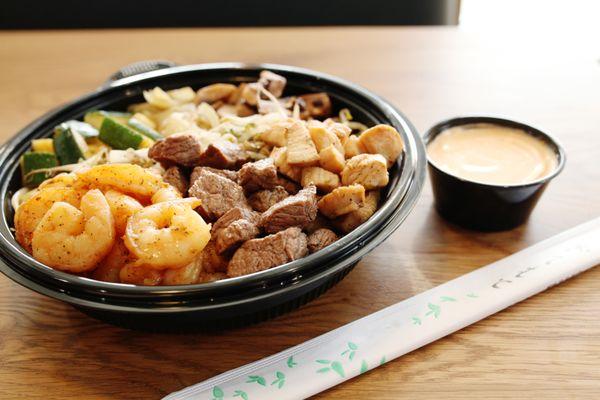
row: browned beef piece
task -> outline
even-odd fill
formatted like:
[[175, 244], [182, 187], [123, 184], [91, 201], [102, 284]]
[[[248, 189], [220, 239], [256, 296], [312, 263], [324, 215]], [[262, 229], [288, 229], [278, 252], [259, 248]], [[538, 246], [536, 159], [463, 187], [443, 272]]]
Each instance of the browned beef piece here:
[[295, 194], [300, 190], [300, 186], [296, 183], [284, 177], [280, 176], [278, 176], [277, 184], [278, 186], [282, 186], [289, 194]]
[[237, 171], [213, 168], [209, 167], [197, 167], [193, 169], [190, 178], [190, 186], [194, 183], [197, 178], [202, 170], [207, 170], [216, 174], [222, 176], [235, 182], [237, 182], [237, 175], [238, 175]]
[[227, 274], [231, 277], [240, 276], [268, 269], [304, 257], [308, 252], [306, 235], [302, 232], [300, 228], [292, 227], [280, 232], [258, 239], [247, 240], [234, 254], [227, 268]]
[[268, 233], [274, 233], [295, 226], [302, 228], [310, 223], [316, 218], [317, 212], [317, 202], [316, 189], [314, 185], [311, 185], [301, 190], [296, 195], [288, 197], [272, 206], [266, 211], [261, 216], [260, 226]]
[[249, 206], [245, 197], [242, 187], [235, 182], [207, 170], [201, 170], [189, 191], [189, 195], [200, 199], [202, 202], [198, 209], [203, 216], [210, 221], [213, 221], [220, 217], [232, 208], [237, 207], [249, 208]]
[[167, 165], [175, 164], [189, 167], [197, 165], [201, 158], [202, 152], [202, 147], [200, 141], [197, 136], [191, 133], [178, 133], [156, 142], [148, 151], [148, 156], [153, 159]]
[[246, 153], [241, 148], [238, 144], [225, 141], [217, 143], [210, 144], [201, 155], [196, 165], [205, 166], [221, 169], [235, 169], [242, 165], [247, 159]]
[[229, 259], [217, 253], [214, 240], [211, 240], [204, 248], [201, 253], [199, 261], [201, 266], [201, 271], [205, 273], [226, 272]]
[[214, 235], [221, 229], [225, 228], [233, 222], [239, 220], [244, 219], [256, 224], [258, 223], [260, 215], [248, 208], [244, 207], [234, 207], [221, 216], [212, 226], [211, 230], [211, 234]]
[[287, 81], [285, 77], [281, 76], [270, 71], [265, 70], [261, 71], [258, 82], [274, 96], [279, 97], [282, 95]]
[[225, 273], [221, 272], [209, 273], [201, 272], [198, 277], [197, 283], [202, 283], [213, 282], [219, 280], [225, 279], [228, 277]]
[[337, 234], [331, 230], [326, 228], [322, 228], [315, 231], [308, 236], [308, 249], [311, 254], [320, 250], [328, 246], [338, 240]]
[[211, 231], [212, 238], [215, 242], [215, 246], [218, 253], [221, 254], [235, 247], [245, 241], [257, 237], [260, 232], [257, 226], [259, 218], [259, 214], [247, 208], [235, 207], [228, 211], [213, 224]]
[[271, 158], [266, 158], [261, 160], [244, 164], [238, 172], [238, 183], [244, 187], [246, 193], [251, 193], [263, 189], [271, 189], [277, 186], [278, 180], [277, 170]]
[[270, 207], [288, 197], [289, 193], [281, 186], [277, 186], [271, 190], [262, 190], [252, 194], [248, 199], [249, 203], [254, 210], [259, 212], [263, 212], [270, 208]]
[[163, 180], [171, 185], [177, 189], [182, 195], [186, 194], [189, 187], [189, 182], [185, 174], [181, 168], [177, 166], [173, 166], [168, 168], [163, 176]]
[[222, 254], [236, 247], [246, 241], [255, 238], [259, 235], [260, 231], [256, 225], [256, 224], [244, 219], [240, 219], [233, 222], [226, 227], [217, 231], [215, 238], [215, 247], [218, 253]]

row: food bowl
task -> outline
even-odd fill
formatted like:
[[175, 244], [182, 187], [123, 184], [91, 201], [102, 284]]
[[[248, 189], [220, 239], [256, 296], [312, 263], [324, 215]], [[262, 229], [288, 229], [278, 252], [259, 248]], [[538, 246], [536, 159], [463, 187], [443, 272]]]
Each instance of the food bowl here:
[[564, 167], [566, 157], [563, 149], [556, 139], [544, 132], [529, 125], [511, 120], [502, 118], [483, 116], [453, 118], [440, 122], [428, 130], [424, 136], [424, 141], [427, 146], [442, 132], [449, 128], [464, 125], [484, 123], [519, 129], [543, 141], [555, 154], [557, 158], [556, 168], [548, 175], [527, 183], [509, 185], [484, 183], [467, 180], [451, 174], [437, 166], [433, 160], [428, 156], [428, 167], [434, 195], [435, 206], [439, 214], [449, 221], [465, 228], [481, 231], [500, 231], [514, 228], [524, 223], [530, 215], [549, 182], [561, 172]]
[[[363, 88], [335, 77], [300, 68], [267, 64], [252, 65], [236, 63], [220, 63], [172, 67], [123, 78], [112, 82], [87, 95], [48, 113], [26, 127], [0, 149], [0, 196], [4, 201], [0, 211], [0, 271], [18, 283], [37, 292], [68, 303], [88, 314], [105, 321], [130, 328], [160, 331], [186, 331], [227, 328], [260, 321], [293, 309], [317, 297], [342, 279], [364, 255], [375, 248], [399, 226], [413, 208], [423, 186], [426, 160], [424, 146], [416, 130], [404, 116], [387, 102]], [[129, 104], [142, 101], [142, 92], [157, 86], [167, 89], [189, 86], [196, 88], [216, 82], [252, 82], [264, 68], [282, 75], [288, 80], [286, 94], [324, 91], [330, 95], [334, 109], [348, 107], [356, 120], [372, 125], [379, 123], [390, 124], [398, 130], [405, 144], [405, 152], [390, 171], [390, 183], [383, 193], [381, 208], [365, 223], [330, 246], [304, 258], [261, 272], [214, 282], [190, 285], [149, 287], [99, 281], [54, 270], [35, 260], [15, 241], [12, 231], [13, 212], [9, 198], [20, 185], [19, 158], [28, 148], [32, 139], [50, 136], [55, 125], [69, 119], [79, 119], [90, 109], [123, 109]]]

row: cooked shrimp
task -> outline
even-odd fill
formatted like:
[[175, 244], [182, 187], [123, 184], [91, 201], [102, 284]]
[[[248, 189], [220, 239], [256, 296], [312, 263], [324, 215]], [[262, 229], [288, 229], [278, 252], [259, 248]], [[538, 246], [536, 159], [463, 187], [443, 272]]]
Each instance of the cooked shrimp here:
[[78, 177], [82, 182], [87, 183], [90, 187], [105, 190], [112, 188], [124, 193], [147, 199], [149, 199], [160, 189], [168, 186], [159, 175], [153, 173], [137, 165], [131, 164], [104, 164], [93, 167], [81, 172], [77, 173]]
[[181, 199], [182, 197], [179, 191], [175, 187], [168, 185], [167, 187], [160, 189], [152, 196], [151, 201], [154, 204], [174, 200]]
[[120, 270], [119, 275], [121, 283], [126, 283], [138, 285], [153, 286], [161, 285], [160, 284], [163, 278], [163, 272], [155, 269], [133, 263], [128, 263]]
[[164, 272], [162, 284], [165, 285], [176, 285], [191, 284], [196, 283], [200, 274], [201, 270], [200, 264], [193, 260], [193, 262], [183, 267], [174, 269], [168, 269]]
[[114, 220], [104, 195], [97, 189], [88, 191], [81, 199], [80, 210], [68, 203], [60, 201], [54, 203], [44, 216], [34, 231], [32, 238], [32, 251], [34, 258], [56, 269], [75, 273], [79, 273], [91, 270], [110, 252], [115, 240]]
[[115, 228], [117, 236], [122, 236], [125, 232], [126, 227], [129, 217], [139, 210], [143, 209], [143, 206], [135, 199], [129, 196], [114, 190], [108, 190], [104, 195], [110, 207], [115, 223]]
[[185, 266], [192, 262], [198, 254], [205, 246], [210, 238], [210, 228], [194, 209], [201, 203], [195, 197], [158, 203], [144, 208], [130, 217], [126, 228], [125, 243], [128, 248], [138, 259], [136, 263], [157, 269], [177, 268]]
[[117, 238], [112, 248], [108, 254], [98, 265], [92, 274], [92, 278], [98, 280], [110, 282], [120, 282], [120, 272], [124, 265], [132, 260], [128, 250], [121, 239]]
[[45, 187], [32, 196], [18, 207], [15, 214], [14, 222], [17, 242], [31, 253], [31, 242], [33, 233], [36, 228], [46, 213], [52, 206], [56, 202], [64, 202], [76, 207], [78, 207], [83, 193], [72, 188], [60, 187]]

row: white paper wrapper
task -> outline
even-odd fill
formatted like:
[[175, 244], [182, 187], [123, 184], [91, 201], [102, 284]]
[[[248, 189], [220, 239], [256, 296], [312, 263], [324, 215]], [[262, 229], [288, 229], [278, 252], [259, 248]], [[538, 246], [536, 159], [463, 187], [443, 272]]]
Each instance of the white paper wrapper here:
[[469, 325], [540, 292], [600, 263], [600, 219], [595, 219], [487, 266], [479, 269], [304, 343], [264, 359], [230, 371], [167, 396], [165, 400], [213, 399], [254, 400], [277, 399], [303, 399], [327, 389]]

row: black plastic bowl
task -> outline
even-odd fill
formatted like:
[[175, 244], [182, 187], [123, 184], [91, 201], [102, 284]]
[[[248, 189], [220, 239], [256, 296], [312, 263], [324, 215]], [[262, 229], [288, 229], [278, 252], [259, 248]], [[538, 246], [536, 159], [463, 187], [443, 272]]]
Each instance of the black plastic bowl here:
[[[409, 121], [388, 103], [365, 89], [337, 78], [305, 69], [271, 64], [253, 65], [234, 63], [220, 63], [175, 67], [124, 78], [51, 112], [26, 127], [0, 149], [0, 196], [4, 201], [0, 211], [0, 271], [15, 281], [37, 292], [69, 303], [91, 315], [114, 324], [139, 329], [167, 331], [185, 331], [238, 326], [272, 317], [295, 308], [318, 296], [343, 278], [359, 260], [391, 234], [409, 214], [421, 191], [425, 173], [425, 150], [419, 135]], [[370, 125], [381, 123], [391, 124], [399, 131], [405, 144], [404, 156], [390, 170], [390, 183], [383, 196], [382, 206], [370, 220], [329, 247], [302, 259], [255, 274], [208, 283], [190, 285], [150, 287], [102, 282], [57, 271], [39, 263], [18, 245], [11, 231], [13, 215], [9, 197], [20, 187], [18, 164], [19, 156], [29, 148], [32, 139], [51, 135], [54, 126], [68, 119], [79, 118], [89, 109], [123, 109], [131, 103], [143, 101], [142, 91], [158, 86], [169, 89], [190, 85], [195, 88], [217, 82], [254, 82], [262, 69], [268, 69], [286, 77], [288, 81], [286, 94], [325, 91], [331, 96], [334, 108], [348, 107], [356, 119]]]
[[428, 146], [440, 133], [452, 127], [470, 124], [486, 123], [520, 129], [546, 143], [555, 152], [557, 159], [557, 167], [551, 174], [531, 182], [522, 184], [506, 185], [487, 184], [463, 179], [447, 172], [436, 166], [432, 160], [428, 158], [429, 173], [434, 194], [435, 206], [439, 214], [449, 221], [465, 228], [481, 231], [499, 231], [512, 229], [522, 224], [527, 220], [549, 182], [563, 170], [566, 158], [563, 148], [557, 141], [545, 132], [526, 124], [503, 118], [484, 116], [454, 118], [438, 123], [427, 131], [423, 139]]

